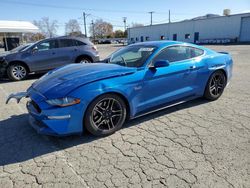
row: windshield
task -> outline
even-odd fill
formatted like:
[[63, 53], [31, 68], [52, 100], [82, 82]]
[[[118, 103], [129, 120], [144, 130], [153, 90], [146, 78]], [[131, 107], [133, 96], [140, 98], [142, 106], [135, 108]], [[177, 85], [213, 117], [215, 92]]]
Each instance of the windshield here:
[[122, 49], [118, 51], [113, 54], [112, 55], [109, 61], [109, 63], [113, 64], [117, 64], [122, 66], [133, 67], [141, 67], [145, 62], [150, 55], [155, 51], [156, 47], [154, 46], [136, 45], [132, 46], [129, 46]]
[[23, 44], [11, 50], [10, 52], [18, 52], [23, 51], [31, 45], [32, 44]]

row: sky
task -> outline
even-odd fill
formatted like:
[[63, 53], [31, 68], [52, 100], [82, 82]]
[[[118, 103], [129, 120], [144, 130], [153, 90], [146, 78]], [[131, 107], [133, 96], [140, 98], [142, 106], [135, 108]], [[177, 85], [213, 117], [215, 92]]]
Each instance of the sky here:
[[105, 21], [109, 22], [114, 25], [114, 30], [120, 29], [124, 30], [123, 16], [127, 18], [127, 26], [129, 26], [133, 23], [140, 23], [146, 25], [150, 25], [150, 15], [148, 12], [153, 11], [153, 24], [168, 23], [168, 12], [170, 9], [171, 15], [171, 22], [174, 22], [195, 17], [204, 15], [210, 13], [222, 15], [224, 9], [226, 8], [231, 9], [231, 14], [250, 12], [250, 0], [207, 0], [205, 1], [199, 0], [127, 0], [123, 1], [119, 0], [34, 0], [0, 0], [0, 8], [1, 12], [0, 16], [0, 20], [21, 20], [28, 21], [39, 20], [43, 17], [48, 17], [52, 20], [57, 20], [59, 25], [57, 33], [59, 35], [65, 35], [65, 23], [70, 19], [77, 19], [81, 25], [82, 32], [84, 33], [83, 24], [83, 12], [86, 12], [87, 16], [87, 27], [89, 28], [91, 21], [102, 18]]

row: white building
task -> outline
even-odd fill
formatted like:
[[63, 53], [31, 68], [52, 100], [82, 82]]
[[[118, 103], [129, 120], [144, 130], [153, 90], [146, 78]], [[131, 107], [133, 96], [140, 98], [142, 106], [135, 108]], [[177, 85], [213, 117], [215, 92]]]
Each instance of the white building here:
[[238, 42], [250, 42], [250, 13], [245, 13], [243, 14], [238, 14], [226, 16], [220, 16], [208, 18], [204, 18], [195, 20], [186, 20], [178, 22], [161, 24], [146, 26], [131, 28], [128, 29], [128, 40], [130, 43], [147, 41], [160, 40], [175, 40], [194, 43], [215, 43]]
[[[9, 43], [8, 40], [9, 39], [18, 39], [19, 42], [19, 39], [23, 41], [23, 34], [30, 33], [38, 33], [39, 31], [38, 27], [31, 23], [32, 22], [22, 21], [12, 21], [0, 20], [0, 43], [1, 45]], [[6, 45], [6, 49], [8, 52], [8, 45]]]

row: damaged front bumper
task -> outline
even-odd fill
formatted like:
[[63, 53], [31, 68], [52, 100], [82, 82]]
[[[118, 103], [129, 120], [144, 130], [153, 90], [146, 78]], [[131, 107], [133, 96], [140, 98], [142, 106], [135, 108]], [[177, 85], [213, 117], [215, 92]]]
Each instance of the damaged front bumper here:
[[27, 92], [22, 92], [10, 94], [7, 98], [6, 103], [7, 105], [11, 99], [16, 99], [18, 104], [22, 98], [31, 98], [27, 102], [26, 107], [29, 113], [29, 124], [40, 134], [55, 136], [63, 136], [75, 134], [82, 134], [82, 126], [77, 126], [82, 124], [78, 117], [81, 115], [81, 109], [77, 109], [74, 111], [72, 106], [61, 108], [56, 108], [47, 104], [46, 99], [43, 95], [32, 88], [28, 88]]
[[8, 63], [4, 60], [0, 60], [0, 77], [3, 77], [7, 75], [7, 69]]
[[6, 100], [6, 104], [8, 104], [8, 103], [12, 98], [16, 99], [17, 103], [19, 103], [20, 102], [22, 98], [27, 98], [28, 97], [28, 93], [26, 92], [19, 92], [17, 93], [13, 93], [8, 96]]

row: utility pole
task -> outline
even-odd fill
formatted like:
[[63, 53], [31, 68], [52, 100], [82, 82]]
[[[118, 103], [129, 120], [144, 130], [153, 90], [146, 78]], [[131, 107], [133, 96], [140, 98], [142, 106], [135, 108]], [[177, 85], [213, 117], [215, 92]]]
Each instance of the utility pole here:
[[154, 12], [155, 11], [152, 11], [148, 13], [151, 15], [151, 23], [150, 21], [151, 25], [150, 23], [151, 26], [153, 22], [152, 19], [152, 15]]
[[87, 13], [83, 12], [84, 25], [85, 35], [86, 39], [87, 38], [87, 34], [86, 23], [86, 14]]
[[95, 35], [94, 24], [93, 19], [91, 23], [92, 25], [92, 35], [94, 41], [95, 39]]
[[125, 45], [125, 39], [126, 25], [127, 17], [123, 17], [124, 27], [124, 40], [123, 45]]
[[169, 9], [169, 24], [171, 22], [170, 11]]
[[125, 34], [127, 27], [126, 25], [127, 17], [123, 17], [124, 27], [124, 36], [125, 38]]
[[124, 33], [126, 30], [126, 23], [127, 17], [123, 17], [124, 27]]

